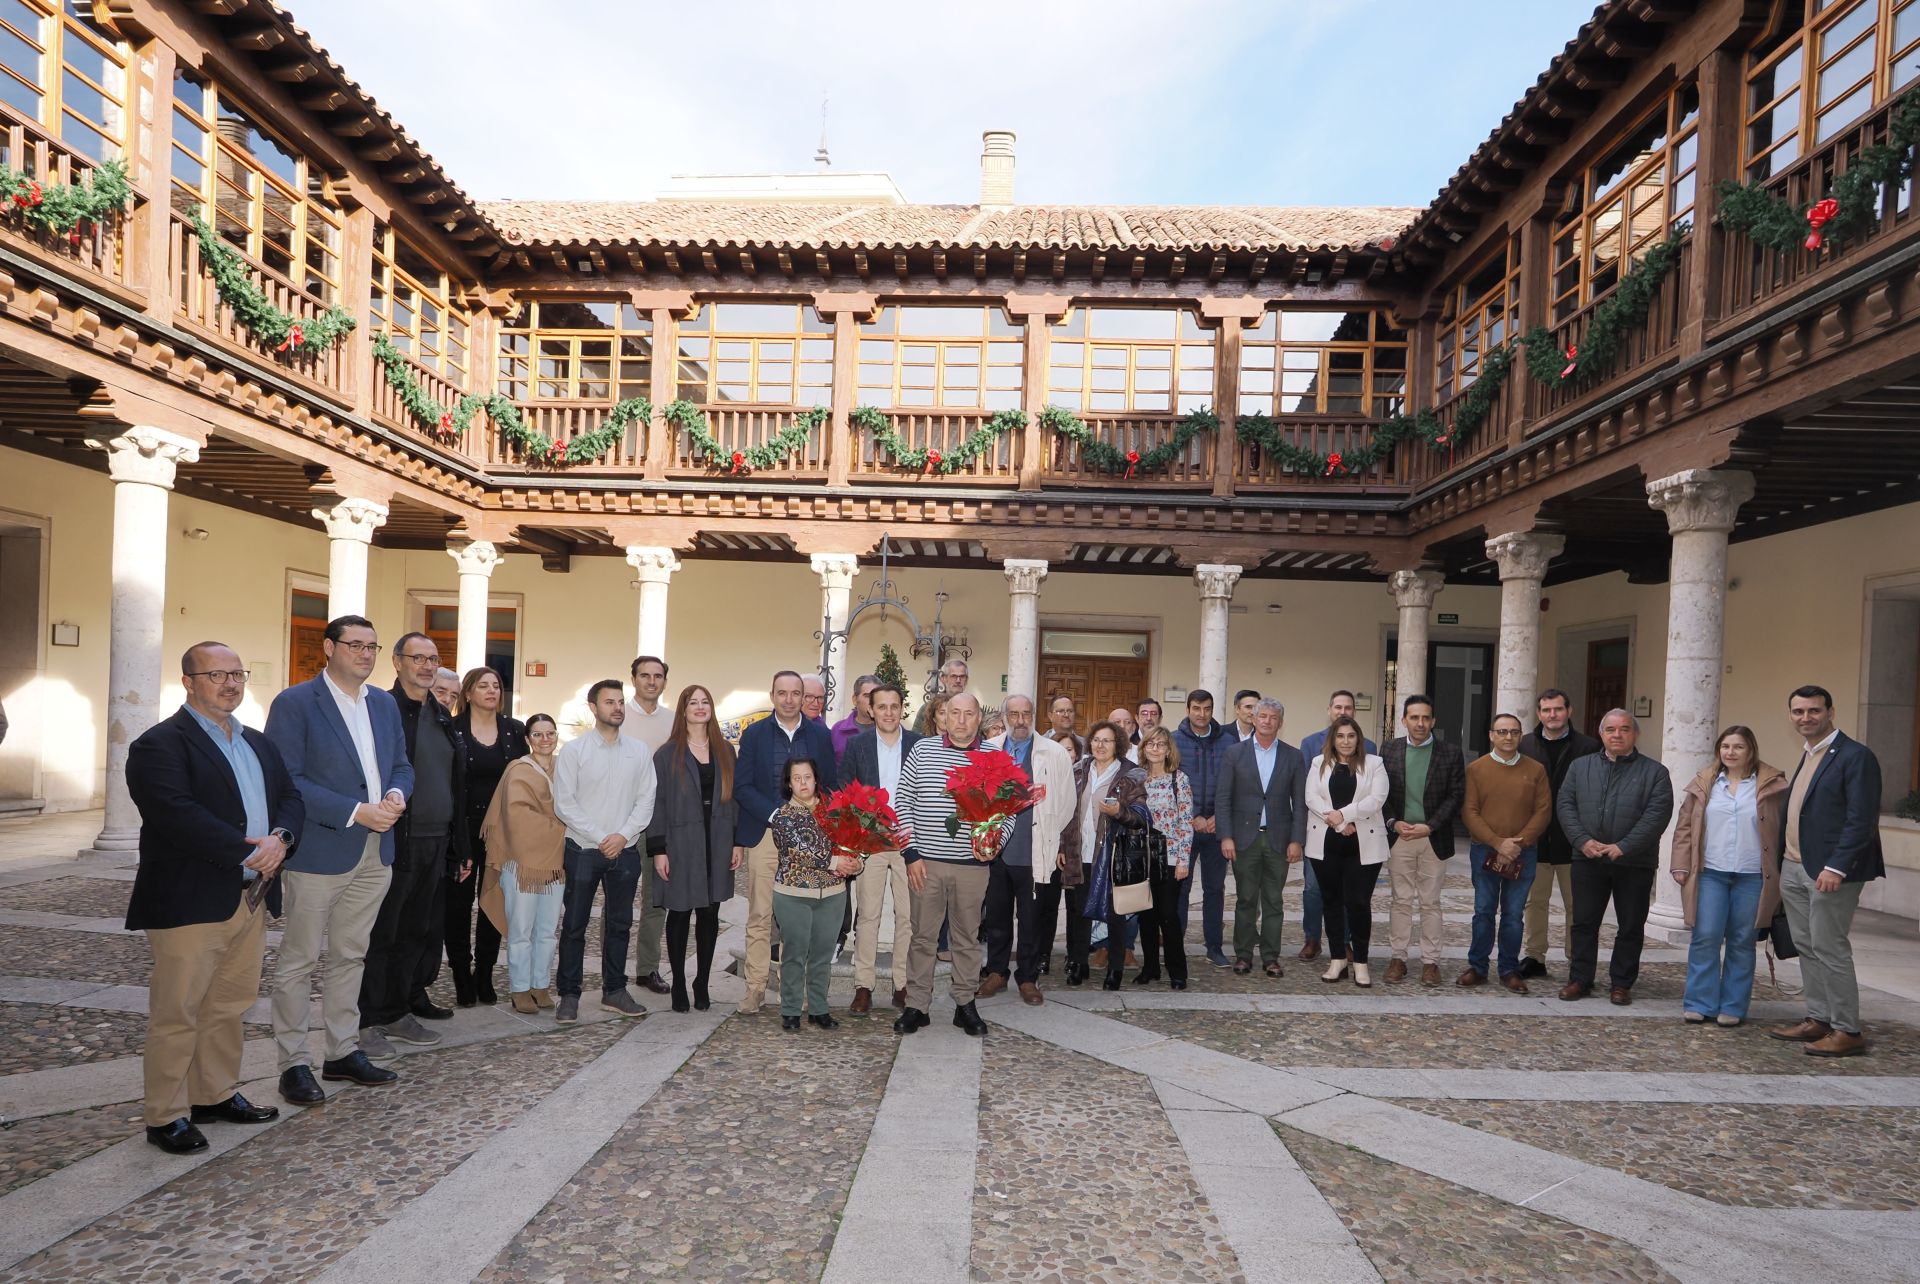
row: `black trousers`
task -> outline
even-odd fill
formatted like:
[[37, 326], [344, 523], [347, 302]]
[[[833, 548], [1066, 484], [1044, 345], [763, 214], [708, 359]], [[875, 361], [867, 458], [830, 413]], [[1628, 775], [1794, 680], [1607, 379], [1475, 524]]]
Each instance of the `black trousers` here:
[[426, 984], [421, 977], [437, 973], [444, 914], [445, 855], [451, 838], [444, 836], [411, 838], [397, 849], [391, 881], [371, 932], [362, 978], [359, 1021], [362, 1027], [388, 1025], [408, 1016], [415, 998], [424, 995]]
[[486, 859], [485, 844], [476, 835], [472, 837], [473, 870], [465, 880], [449, 881], [445, 897], [445, 953], [450, 970], [457, 979], [476, 975], [490, 978], [498, 962], [502, 941], [499, 931], [484, 913], [476, 913], [477, 896]]
[[[1037, 981], [1042, 956], [1036, 948], [1035, 887], [1031, 865], [1010, 865], [1003, 859], [995, 859], [990, 866], [981, 924], [984, 952], [982, 977], [994, 973], [1006, 978], [1013, 963], [1012, 978], [1017, 985]], [[1018, 958], [1013, 955], [1017, 928]]]
[[1613, 861], [1576, 856], [1572, 862], [1573, 920], [1568, 932], [1569, 982], [1592, 986], [1597, 970], [1599, 933], [1609, 900], [1613, 906], [1617, 929], [1610, 962], [1610, 987], [1630, 989], [1637, 979], [1644, 940], [1645, 924], [1653, 898], [1657, 867], [1625, 866]]
[[603, 994], [625, 989], [627, 983], [626, 966], [634, 913], [634, 903], [642, 872], [640, 849], [630, 846], [611, 862], [596, 848], [582, 848], [568, 838], [564, 853], [565, 887], [555, 986], [558, 996], [579, 998], [584, 981], [584, 950], [595, 895], [604, 884], [601, 986]]
[[1348, 855], [1330, 856], [1315, 863], [1323, 906], [1323, 922], [1330, 958], [1343, 958], [1350, 948], [1354, 964], [1368, 964], [1372, 926], [1372, 898], [1384, 864], [1364, 865], [1356, 852]]
[[1116, 976], [1124, 970], [1125, 949], [1116, 943], [1123, 941], [1128, 918], [1136, 921], [1143, 971], [1151, 976], [1160, 973], [1163, 948], [1166, 972], [1170, 979], [1183, 982], [1188, 979], [1181, 908], [1183, 880], [1175, 880], [1169, 870], [1165, 877], [1151, 883], [1152, 905], [1150, 910], [1133, 915], [1114, 914], [1108, 917], [1108, 973]]
[[1068, 889], [1061, 886], [1060, 875], [1057, 870], [1047, 883], [1034, 883], [1034, 965], [1051, 958], [1056, 937], [1062, 899], [1066, 904], [1067, 962], [1085, 969], [1089, 955], [1092, 924], [1083, 914], [1086, 902], [1086, 883]]

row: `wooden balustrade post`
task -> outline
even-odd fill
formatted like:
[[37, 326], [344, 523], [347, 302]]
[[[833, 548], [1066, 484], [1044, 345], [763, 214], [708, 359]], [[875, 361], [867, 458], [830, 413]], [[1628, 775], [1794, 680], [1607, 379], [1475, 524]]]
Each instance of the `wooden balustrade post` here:
[[1041, 409], [1046, 405], [1051, 323], [1065, 314], [1071, 305], [1071, 297], [1066, 295], [1014, 294], [1006, 297], [1005, 304], [1009, 319], [1024, 326], [1022, 406], [1027, 417], [1018, 466], [1018, 489], [1031, 491], [1041, 489], [1048, 448], [1038, 417]]
[[1700, 116], [1695, 183], [1692, 252], [1681, 289], [1679, 351], [1682, 357], [1702, 351], [1709, 328], [1720, 318], [1729, 243], [1728, 235], [1714, 224], [1719, 202], [1718, 188], [1720, 181], [1740, 178], [1740, 135], [1743, 111], [1743, 84], [1738, 53], [1721, 48], [1710, 53], [1699, 69]]
[[826, 447], [827, 483], [831, 488], [848, 485], [854, 448], [848, 419], [857, 397], [858, 327], [861, 318], [871, 316], [877, 309], [877, 299], [873, 293], [824, 291], [814, 294], [814, 305], [817, 315], [834, 326], [834, 353], [831, 398], [831, 410]]

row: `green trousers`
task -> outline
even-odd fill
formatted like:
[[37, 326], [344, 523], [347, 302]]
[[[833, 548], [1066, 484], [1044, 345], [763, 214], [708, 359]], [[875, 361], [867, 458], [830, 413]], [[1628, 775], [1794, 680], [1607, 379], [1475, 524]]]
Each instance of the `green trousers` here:
[[1279, 961], [1284, 920], [1283, 891], [1289, 868], [1283, 845], [1275, 846], [1266, 830], [1260, 830], [1251, 844], [1239, 846], [1232, 866], [1236, 885], [1234, 944], [1236, 958], [1253, 962], [1257, 943], [1261, 963]]
[[781, 936], [780, 991], [782, 1016], [800, 1016], [804, 1012], [816, 1015], [827, 1015], [832, 959], [846, 905], [844, 889], [821, 899], [786, 894], [776, 887], [773, 896], [774, 914]]

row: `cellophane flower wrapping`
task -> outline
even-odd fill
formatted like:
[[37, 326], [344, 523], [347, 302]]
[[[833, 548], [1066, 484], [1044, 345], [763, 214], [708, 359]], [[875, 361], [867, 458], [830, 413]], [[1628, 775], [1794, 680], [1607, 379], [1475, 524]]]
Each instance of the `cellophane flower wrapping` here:
[[990, 860], [997, 849], [999, 832], [1007, 819], [1044, 799], [1045, 787], [1035, 784], [1013, 758], [1003, 750], [977, 750], [969, 753], [967, 762], [948, 769], [946, 783], [957, 813], [945, 820], [949, 836], [956, 836], [963, 824], [970, 830], [972, 849], [977, 859]]
[[817, 810], [817, 820], [828, 841], [837, 853], [865, 858], [879, 853], [904, 849], [909, 839], [906, 829], [891, 804], [887, 789], [851, 783], [834, 792], [821, 802]]

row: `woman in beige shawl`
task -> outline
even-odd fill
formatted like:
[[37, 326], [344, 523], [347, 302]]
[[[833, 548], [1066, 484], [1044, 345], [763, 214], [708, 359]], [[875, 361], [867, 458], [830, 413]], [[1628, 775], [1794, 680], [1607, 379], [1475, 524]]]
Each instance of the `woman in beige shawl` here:
[[550, 985], [557, 930], [563, 905], [565, 828], [555, 812], [551, 781], [558, 739], [554, 718], [536, 713], [525, 724], [531, 754], [510, 763], [497, 789], [482, 826], [487, 859], [481, 891], [481, 907], [506, 939], [511, 1007], [527, 1015], [554, 1005]]

